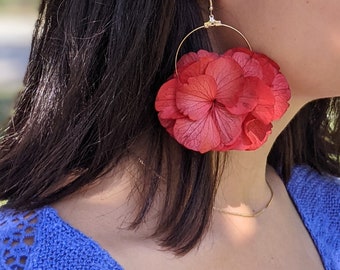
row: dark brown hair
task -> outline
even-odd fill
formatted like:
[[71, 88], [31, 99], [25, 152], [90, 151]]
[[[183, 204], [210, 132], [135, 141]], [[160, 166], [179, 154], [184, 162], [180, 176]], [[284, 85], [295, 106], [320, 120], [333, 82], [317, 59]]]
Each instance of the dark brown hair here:
[[[212, 161], [220, 162], [210, 154], [201, 154], [182, 148], [170, 138], [159, 124], [154, 107], [155, 96], [160, 86], [173, 71], [175, 51], [180, 41], [190, 30], [203, 23], [199, 6], [196, 0], [117, 0], [113, 1], [95, 0], [43, 0], [39, 12], [39, 18], [36, 24], [29, 63], [25, 79], [25, 88], [18, 100], [14, 114], [0, 143], [0, 200], [8, 200], [7, 207], [23, 210], [32, 209], [52, 203], [95, 181], [102, 173], [116, 166], [123, 157], [133, 152], [140, 139], [147, 138], [143, 157], [147, 166], [140, 180], [140, 198], [139, 211], [130, 228], [136, 228], [145, 219], [164, 178], [157, 177], [166, 172], [164, 203], [154, 235], [161, 245], [179, 254], [184, 254], [197, 245], [209, 223], [213, 201], [218, 182], [218, 172]], [[269, 162], [288, 180], [291, 168], [296, 164], [308, 164], [322, 172], [340, 175], [339, 162], [339, 99], [328, 99], [311, 103], [300, 112], [279, 138], [270, 155]], [[200, 31], [184, 43], [182, 53], [210, 47], [207, 33]], [[70, 183], [62, 182], [71, 173], [79, 176]], [[178, 168], [172, 160], [174, 156], [178, 157]]]

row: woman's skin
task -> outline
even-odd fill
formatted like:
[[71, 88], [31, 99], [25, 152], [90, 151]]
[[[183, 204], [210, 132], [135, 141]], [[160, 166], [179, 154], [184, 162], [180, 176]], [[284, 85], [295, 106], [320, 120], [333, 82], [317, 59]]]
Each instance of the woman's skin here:
[[[145, 223], [136, 232], [122, 229], [132, 217], [135, 209], [134, 197], [128, 199], [139, 164], [134, 160], [127, 160], [112, 172], [101, 179], [98, 184], [62, 200], [54, 205], [62, 218], [95, 240], [104, 248], [126, 269], [257, 269], [288, 269], [292, 270], [311, 269], [323, 269], [320, 258], [314, 245], [291, 201], [281, 180], [271, 167], [266, 165], [267, 156], [276, 138], [302, 106], [313, 99], [340, 95], [340, 77], [337, 73], [340, 65], [340, 1], [336, 0], [323, 1], [317, 0], [304, 1], [300, 0], [277, 1], [273, 0], [235, 0], [214, 0], [215, 8], [214, 13], [216, 18], [241, 30], [249, 40], [254, 50], [266, 54], [278, 63], [291, 86], [292, 96], [289, 109], [282, 119], [275, 122], [272, 134], [263, 147], [256, 151], [229, 151], [228, 162], [216, 197], [215, 206], [239, 213], [249, 214], [264, 207], [270, 198], [270, 191], [265, 180], [266, 178], [274, 191], [273, 203], [257, 218], [247, 218], [214, 212], [211, 225], [200, 246], [183, 257], [175, 257], [171, 252], [162, 251], [154, 240], [146, 239], [147, 235], [152, 232], [157, 216], [157, 202]], [[241, 42], [231, 39], [230, 31], [211, 33], [214, 50], [218, 51]], [[208, 0], [203, 5], [208, 7]]]
[[[340, 2], [333, 0], [325, 2], [317, 0], [305, 1], [299, 0], [277, 1], [260, 0], [256, 1], [242, 0], [236, 1], [221, 0], [215, 1], [215, 16], [225, 23], [233, 25], [243, 32], [251, 44], [254, 50], [265, 54], [271, 58], [279, 64], [291, 87], [292, 95], [289, 109], [280, 121], [274, 122], [273, 132], [266, 144], [257, 151], [249, 152], [234, 151], [230, 153], [231, 159], [227, 175], [221, 187], [219, 194], [223, 193], [228, 202], [220, 199], [219, 206], [223, 206], [223, 202], [228, 205], [243, 201], [253, 206], [263, 197], [265, 184], [264, 179], [267, 156], [275, 140], [299, 109], [309, 101], [319, 98], [336, 96], [340, 96], [340, 79], [338, 67], [340, 66]], [[213, 43], [219, 46], [227, 46], [230, 41], [226, 35], [212, 35]], [[250, 197], [258, 195], [258, 200]], [[259, 186], [255, 188], [257, 181]]]

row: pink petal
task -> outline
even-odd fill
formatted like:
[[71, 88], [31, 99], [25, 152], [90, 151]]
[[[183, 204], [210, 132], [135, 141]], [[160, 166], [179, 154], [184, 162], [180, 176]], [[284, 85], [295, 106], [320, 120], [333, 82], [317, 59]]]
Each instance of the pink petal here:
[[245, 77], [254, 76], [262, 80], [264, 80], [267, 85], [271, 86], [272, 82], [274, 78], [279, 72], [279, 66], [275, 62], [265, 55], [260, 53], [256, 53], [249, 50], [245, 48], [236, 48], [226, 52], [224, 55], [232, 57], [241, 66], [245, 73]]
[[206, 71], [206, 74], [211, 76], [216, 79], [217, 87], [217, 93], [216, 97], [217, 101], [227, 107], [231, 107], [237, 102], [239, 94], [243, 91], [244, 78], [242, 76], [242, 70], [236, 62], [230, 58], [220, 57], [220, 58], [208, 64]]
[[178, 119], [174, 127], [174, 136], [176, 140], [187, 148], [201, 153], [205, 153], [211, 150], [220, 144], [220, 138], [219, 133], [212, 116], [209, 113], [206, 117], [198, 121], [192, 121], [188, 119]]
[[216, 59], [220, 57], [219, 56], [218, 54], [213, 52], [209, 52], [205, 50], [199, 50], [197, 53], [198, 57], [201, 58], [207, 58], [211, 59], [211, 61]]
[[235, 142], [231, 143], [233, 144], [226, 145], [220, 150], [218, 151], [238, 150], [249, 150], [249, 149], [252, 144], [252, 143], [250, 140], [243, 131], [242, 132]]
[[266, 125], [249, 115], [243, 124], [243, 128], [242, 132], [238, 138], [232, 145], [226, 146], [226, 150], [255, 150], [262, 146], [267, 139], [271, 132], [272, 125], [270, 124]]
[[219, 132], [221, 138], [221, 142], [217, 149], [213, 149], [219, 151], [223, 151], [223, 148], [228, 145], [231, 144], [237, 140], [240, 135], [242, 131], [242, 123], [244, 119], [244, 116], [230, 114], [224, 107], [220, 106], [216, 106], [213, 111], [214, 113], [217, 128]]
[[189, 65], [193, 63], [194, 62], [198, 61], [199, 58], [197, 54], [198, 53], [190, 52], [186, 54], [185, 54], [181, 57], [177, 63], [177, 68], [180, 69]]
[[211, 77], [207, 75], [202, 75], [187, 79], [188, 83], [183, 85], [177, 93], [176, 96], [176, 104], [179, 110], [183, 115], [188, 116], [192, 120], [196, 120], [204, 118], [207, 114], [211, 108], [216, 95], [216, 84], [215, 80]]
[[244, 79], [244, 84], [242, 90], [238, 93], [237, 97], [237, 101], [230, 105], [233, 105], [226, 108], [231, 112], [231, 113], [239, 115], [243, 114], [248, 113], [254, 110], [254, 109], [258, 103], [258, 90], [257, 90], [259, 82], [259, 79], [258, 79], [254, 77], [248, 77]]
[[206, 69], [208, 65], [212, 60], [209, 58], [202, 58], [195, 62], [181, 69], [178, 69], [178, 77], [181, 83], [187, 83], [189, 78], [198, 76], [204, 74]]
[[265, 55], [263, 54], [258, 53], [254, 53], [254, 56], [253, 56], [260, 64], [262, 68], [263, 77], [260, 79], [263, 79], [266, 83], [267, 85], [271, 86], [272, 82], [277, 74], [279, 73], [279, 66], [272, 60]]
[[291, 97], [291, 92], [287, 81], [284, 76], [280, 73], [276, 75], [274, 79], [272, 89], [273, 87], [273, 94], [275, 99], [274, 112], [274, 120], [279, 119], [286, 111], [289, 106], [288, 102]]
[[257, 79], [258, 81], [256, 89], [258, 98], [257, 104], [252, 113], [252, 115], [263, 122], [263, 123], [268, 124], [272, 121], [273, 121], [274, 113], [274, 107], [275, 101], [272, 89], [268, 86], [262, 81], [258, 79]]
[[254, 150], [258, 148], [264, 144], [268, 137], [271, 133], [272, 125], [271, 123], [266, 125], [260, 121], [256, 119], [254, 119], [247, 121], [244, 125], [244, 132], [251, 142], [251, 145], [248, 145], [246, 150]]
[[[252, 76], [257, 77], [262, 79], [263, 73], [262, 74], [262, 69], [258, 61], [252, 57], [253, 53], [249, 54], [243, 51], [233, 51], [232, 55], [231, 56], [240, 66], [244, 72], [244, 76], [247, 77]], [[225, 54], [230, 56], [230, 51], [229, 54]]]
[[176, 105], [176, 93], [177, 89], [181, 86], [177, 79], [171, 79], [162, 85], [157, 95], [155, 103], [155, 108], [159, 113], [159, 117], [163, 119], [176, 119], [184, 116], [180, 113]]
[[196, 53], [190, 52], [190, 53], [183, 55], [177, 64], [177, 72], [179, 76], [180, 81], [184, 83], [187, 82], [188, 78], [204, 74], [206, 68], [209, 63], [219, 57], [216, 53], [209, 52], [204, 50], [200, 50]]
[[175, 124], [176, 120], [172, 119], [165, 119], [159, 118], [159, 120], [161, 124], [165, 129], [166, 127], [167, 132], [172, 136], [173, 136], [173, 128]]
[[218, 58], [219, 57], [218, 54], [204, 50], [200, 50], [196, 53], [194, 52], [190, 52], [185, 54], [181, 57], [177, 63], [177, 68], [180, 69], [192, 64], [193, 63], [198, 61], [203, 58], [207, 58], [211, 60], [211, 61]]

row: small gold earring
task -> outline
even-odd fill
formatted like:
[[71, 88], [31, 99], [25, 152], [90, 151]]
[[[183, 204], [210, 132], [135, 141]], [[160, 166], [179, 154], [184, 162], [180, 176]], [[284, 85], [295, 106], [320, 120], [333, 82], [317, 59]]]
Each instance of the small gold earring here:
[[187, 39], [187, 38], [195, 32], [201, 29], [208, 29], [212, 27], [225, 27], [234, 31], [245, 41], [250, 51], [253, 51], [249, 41], [248, 40], [243, 33], [234, 27], [226, 24], [223, 24], [220, 20], [216, 20], [213, 13], [214, 8], [213, 7], [213, 1], [209, 0], [210, 5], [209, 8], [209, 20], [202, 25], [194, 29], [185, 36], [181, 41], [177, 49], [175, 57], [175, 69], [176, 75], [178, 75], [177, 68], [177, 63], [179, 52], [183, 44]]

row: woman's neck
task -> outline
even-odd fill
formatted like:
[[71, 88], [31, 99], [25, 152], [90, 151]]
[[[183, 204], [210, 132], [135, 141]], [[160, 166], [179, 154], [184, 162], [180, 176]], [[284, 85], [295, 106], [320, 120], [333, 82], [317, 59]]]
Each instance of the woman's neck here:
[[222, 174], [221, 182], [216, 196], [215, 207], [220, 208], [226, 208], [234, 212], [240, 212], [248, 214], [253, 211], [263, 208], [271, 197], [271, 192], [268, 183], [270, 186], [271, 179], [275, 173], [274, 171], [268, 169], [267, 160], [268, 155], [276, 139], [296, 114], [306, 102], [298, 99], [290, 101], [290, 106], [287, 111], [281, 119], [273, 123], [272, 133], [265, 144], [255, 151], [228, 151], [225, 168]]

